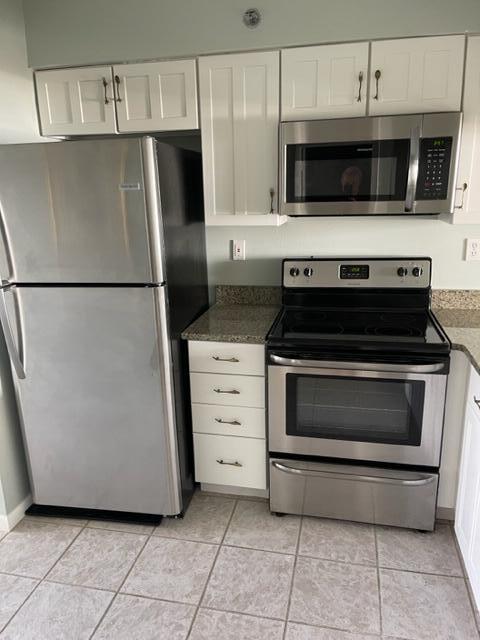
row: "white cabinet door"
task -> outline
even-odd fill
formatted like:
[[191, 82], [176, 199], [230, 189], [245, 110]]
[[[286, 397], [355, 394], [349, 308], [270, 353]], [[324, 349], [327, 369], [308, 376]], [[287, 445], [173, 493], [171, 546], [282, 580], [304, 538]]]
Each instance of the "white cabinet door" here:
[[278, 128], [279, 122], [279, 52], [260, 52], [252, 53], [205, 57], [199, 59], [199, 74], [206, 224], [234, 225], [247, 224], [278, 224], [280, 219], [277, 214]]
[[282, 51], [281, 103], [282, 109], [282, 120], [299, 120], [356, 116], [366, 115], [368, 62], [369, 48], [368, 42], [296, 48]]
[[36, 80], [38, 107], [42, 134], [47, 136], [115, 133], [115, 114], [111, 67], [98, 67], [76, 68], [43, 71], [35, 72]]
[[198, 117], [196, 79], [196, 60], [175, 60], [173, 61], [117, 65], [113, 69], [116, 88], [118, 125], [119, 132], [131, 132], [194, 129], [198, 129]]
[[480, 223], [480, 183], [477, 178], [478, 170], [480, 163], [480, 36], [473, 36], [468, 38], [463, 103], [463, 124], [459, 163], [457, 177], [457, 192], [454, 223]]
[[472, 379], [468, 395], [465, 422], [459, 485], [455, 523], [455, 530], [467, 572], [477, 604], [480, 605], [480, 463], [480, 408], [474, 401], [472, 391], [475, 387], [475, 382], [480, 383], [478, 374], [472, 368], [471, 375]]
[[462, 85], [465, 38], [461, 36], [441, 36], [439, 37], [424, 37], [373, 42], [371, 49], [370, 82], [370, 94], [369, 107], [371, 115], [452, 111], [460, 110]]

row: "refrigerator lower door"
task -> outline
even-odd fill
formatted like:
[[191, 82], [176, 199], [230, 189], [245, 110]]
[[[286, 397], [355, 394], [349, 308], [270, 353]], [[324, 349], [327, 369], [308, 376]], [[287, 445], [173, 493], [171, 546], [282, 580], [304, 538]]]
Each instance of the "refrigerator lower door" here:
[[[170, 358], [164, 287], [25, 287], [13, 287], [6, 291], [7, 306], [16, 334], [22, 336], [25, 379], [15, 376], [34, 499], [35, 504], [165, 515], [178, 514], [181, 509]], [[13, 320], [15, 307], [21, 310]]]

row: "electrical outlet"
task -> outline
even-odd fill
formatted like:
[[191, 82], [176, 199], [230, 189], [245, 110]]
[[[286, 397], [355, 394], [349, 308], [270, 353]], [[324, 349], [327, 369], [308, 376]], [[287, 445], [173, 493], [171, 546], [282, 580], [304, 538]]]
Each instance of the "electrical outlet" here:
[[245, 260], [245, 240], [232, 240], [232, 260]]
[[465, 260], [469, 261], [476, 260], [480, 260], [480, 239], [467, 239], [466, 244], [466, 251]]

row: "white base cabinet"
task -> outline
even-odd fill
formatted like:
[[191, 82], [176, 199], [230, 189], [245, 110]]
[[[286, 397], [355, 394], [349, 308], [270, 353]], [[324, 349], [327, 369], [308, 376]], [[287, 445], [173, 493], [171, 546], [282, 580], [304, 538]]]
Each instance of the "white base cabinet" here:
[[228, 488], [229, 493], [236, 487], [254, 492], [265, 491], [267, 486], [266, 422], [265, 401], [265, 358], [264, 345], [213, 342], [189, 341], [189, 360], [194, 444], [195, 480], [205, 485]]
[[455, 530], [463, 559], [477, 606], [480, 607], [480, 376], [473, 368], [471, 369], [464, 429], [464, 433], [455, 523]]

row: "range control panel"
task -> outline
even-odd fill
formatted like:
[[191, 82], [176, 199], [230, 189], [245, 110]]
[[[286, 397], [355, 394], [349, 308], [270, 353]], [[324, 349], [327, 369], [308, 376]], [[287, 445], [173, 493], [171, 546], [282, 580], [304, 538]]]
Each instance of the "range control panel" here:
[[420, 156], [416, 195], [416, 200], [428, 200], [432, 199], [439, 200], [446, 199], [448, 195], [448, 189], [452, 148], [452, 137], [438, 137], [434, 138], [422, 138], [420, 142]]
[[289, 288], [337, 288], [352, 287], [375, 288], [429, 288], [431, 279], [431, 258], [420, 258], [381, 258], [377, 259], [333, 258], [324, 259], [316, 258], [286, 259], [283, 263], [283, 286]]

